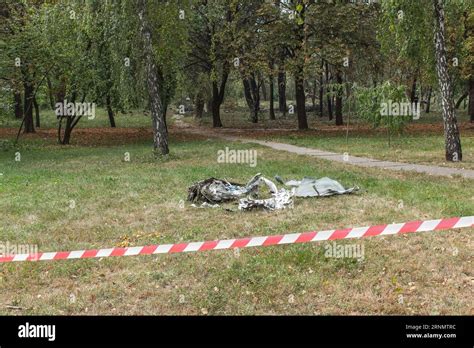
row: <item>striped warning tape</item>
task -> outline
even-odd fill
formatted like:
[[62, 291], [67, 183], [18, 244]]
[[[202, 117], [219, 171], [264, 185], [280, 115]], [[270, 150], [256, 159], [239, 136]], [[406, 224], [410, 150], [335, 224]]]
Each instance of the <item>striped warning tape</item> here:
[[26, 254], [19, 254], [7, 256], [0, 256], [0, 262], [37, 261], [73, 259], [100, 258], [118, 256], [127, 256], [172, 253], [191, 252], [265, 246], [302, 243], [330, 240], [358, 238], [381, 235], [388, 235], [441, 230], [469, 227], [474, 226], [474, 216], [456, 217], [451, 218], [390, 224], [333, 230], [316, 231], [301, 233], [295, 233], [280, 235], [264, 236], [235, 239], [183, 243], [142, 246], [136, 247], [114, 248], [42, 253]]

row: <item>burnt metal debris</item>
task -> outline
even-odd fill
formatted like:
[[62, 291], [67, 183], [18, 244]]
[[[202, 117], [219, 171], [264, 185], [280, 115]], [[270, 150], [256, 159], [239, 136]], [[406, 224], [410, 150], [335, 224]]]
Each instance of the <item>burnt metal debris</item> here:
[[[230, 182], [224, 179], [218, 179], [212, 177], [198, 182], [189, 187], [188, 192], [188, 201], [196, 203], [200, 201], [202, 207], [217, 207], [222, 203], [239, 200], [239, 210], [245, 211], [262, 208], [266, 210], [277, 210], [289, 208], [293, 208], [293, 197], [319, 197], [351, 193], [360, 190], [357, 186], [346, 189], [338, 182], [332, 179], [325, 177], [318, 179], [306, 177], [301, 180], [292, 180], [285, 182], [280, 177], [276, 176], [275, 179], [287, 187], [278, 189], [274, 182], [262, 176], [262, 174], [258, 173], [250, 179], [246, 185]], [[269, 191], [261, 193], [261, 187], [266, 187]]]
[[197, 202], [206, 202], [210, 204], [217, 204], [238, 199], [246, 195], [255, 195], [258, 189], [260, 182], [261, 174], [257, 174], [245, 185], [230, 182], [224, 179], [217, 179], [212, 177], [198, 182], [189, 187], [188, 192], [188, 201]]

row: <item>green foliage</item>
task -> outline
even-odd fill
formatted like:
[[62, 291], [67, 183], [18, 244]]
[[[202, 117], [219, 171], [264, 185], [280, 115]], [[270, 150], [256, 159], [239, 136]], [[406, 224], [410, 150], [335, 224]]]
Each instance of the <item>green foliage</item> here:
[[[351, 101], [348, 87], [355, 81], [367, 91], [359, 90], [358, 98], [366, 102], [381, 97], [380, 87], [369, 88], [386, 80], [399, 89], [408, 89], [416, 78], [417, 89], [436, 86], [435, 63], [433, 48], [433, 13], [431, 0], [390, 0], [367, 4], [361, 2], [293, 0], [278, 1], [202, 0], [147, 1], [154, 57], [158, 72], [159, 93], [165, 106], [189, 96], [194, 101], [210, 100], [212, 83], [227, 96], [242, 98], [242, 78], [255, 78], [259, 84], [270, 76], [274, 77], [274, 91], [277, 91], [276, 76], [279, 70], [287, 72], [287, 96], [293, 95], [294, 85], [291, 80], [296, 74], [303, 75], [306, 95], [310, 90], [314, 101], [318, 98], [319, 83], [323, 84], [324, 98], [343, 95], [343, 109]], [[3, 27], [0, 42], [0, 92], [1, 114], [13, 116], [12, 91], [23, 91], [25, 81], [31, 81], [38, 90], [37, 99], [43, 108], [49, 105], [50, 92], [54, 98], [63, 91], [69, 101], [76, 95], [76, 101], [94, 102], [101, 108], [109, 95], [114, 111], [124, 111], [146, 107], [148, 94], [143, 59], [136, 2], [125, 0], [16, 1], [5, 0], [8, 17], [0, 13]], [[473, 2], [468, 0], [446, 1], [446, 36], [449, 68], [455, 87], [455, 94], [465, 93], [467, 81], [473, 76], [474, 56], [474, 15]], [[374, 116], [373, 105], [367, 104], [359, 110], [371, 124], [401, 131], [405, 121], [396, 117], [380, 119]], [[459, 59], [459, 68], [450, 63], [454, 58]], [[46, 78], [52, 84], [50, 89], [45, 82]], [[16, 57], [22, 63], [15, 67]], [[439, 91], [432, 87], [434, 96]], [[326, 71], [328, 76], [319, 80]]]
[[462, 54], [462, 75], [466, 80], [474, 78], [474, 8], [471, 8], [469, 12], [466, 11], [464, 15], [464, 28], [465, 38], [462, 42], [462, 48], [461, 46]]
[[357, 112], [358, 116], [371, 124], [375, 128], [379, 127], [386, 128], [389, 135], [394, 131], [401, 132], [406, 124], [412, 119], [412, 116], [402, 115], [381, 115], [382, 103], [397, 103], [406, 102], [405, 87], [403, 86], [397, 86], [387, 81], [376, 87], [361, 87], [357, 86], [354, 88]]
[[[143, 102], [145, 93], [140, 43], [137, 39], [138, 23], [134, 3], [128, 1], [72, 0], [67, 2], [39, 2], [34, 6], [30, 5], [16, 6], [9, 4], [10, 15], [8, 19], [9, 33], [0, 43], [2, 47], [2, 59], [0, 63], [0, 74], [11, 78], [14, 86], [21, 88], [23, 76], [29, 73], [34, 81], [34, 85], [38, 86], [46, 75], [52, 81], [53, 93], [58, 93], [64, 86], [66, 95], [69, 101], [74, 93], [79, 99], [85, 96], [87, 101], [103, 104], [106, 93], [112, 97], [113, 106], [122, 110], [136, 107]], [[157, 65], [163, 77], [161, 87], [168, 100], [172, 98], [176, 82], [176, 74], [187, 52], [183, 44], [187, 41], [185, 20], [178, 20], [178, 9], [187, 10], [186, 1], [182, 3], [164, 5], [160, 2], [151, 2], [148, 10], [153, 13], [152, 30]], [[20, 58], [21, 64], [20, 68], [15, 66], [15, 58]]]
[[[402, 70], [412, 74], [418, 70], [424, 80], [434, 85], [436, 80], [434, 47], [433, 40], [434, 21], [433, 16], [432, 1], [428, 0], [413, 1], [409, 0], [391, 0], [381, 2], [382, 9], [378, 26], [378, 39], [381, 44], [381, 51], [388, 62], [393, 62]], [[472, 62], [473, 52], [470, 42], [472, 37], [469, 33], [473, 26], [471, 17], [474, 10], [472, 1], [458, 0], [454, 1], [447, 1], [445, 5], [447, 50], [448, 54], [448, 65], [454, 80], [468, 76], [473, 66]], [[399, 74], [394, 71], [392, 80], [396, 80]], [[457, 60], [456, 65], [453, 60]]]

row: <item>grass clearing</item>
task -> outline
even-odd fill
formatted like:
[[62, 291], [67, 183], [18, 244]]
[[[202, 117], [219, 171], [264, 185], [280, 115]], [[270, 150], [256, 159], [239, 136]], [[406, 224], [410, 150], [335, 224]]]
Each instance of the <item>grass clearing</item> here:
[[380, 134], [366, 135], [351, 135], [347, 138], [343, 135], [329, 137], [325, 136], [308, 136], [304, 134], [295, 134], [279, 136], [272, 136], [267, 139], [304, 147], [315, 148], [340, 153], [347, 153], [351, 156], [365, 157], [383, 160], [399, 162], [423, 164], [443, 166], [455, 168], [474, 169], [474, 131], [462, 133], [463, 161], [456, 163], [443, 161], [444, 157], [444, 139], [442, 135], [432, 135], [408, 134], [394, 137], [389, 147], [386, 137]]
[[[469, 180], [429, 177], [414, 173], [402, 173], [354, 167], [280, 152], [250, 144], [230, 143], [203, 137], [181, 135], [177, 129], [171, 131], [171, 155], [167, 160], [157, 161], [152, 158], [149, 132], [137, 134], [133, 144], [116, 145], [125, 130], [117, 129], [102, 133], [100, 146], [93, 145], [73, 134], [76, 145], [61, 147], [54, 144], [54, 131], [45, 130], [22, 141], [21, 162], [14, 162], [16, 148], [0, 151], [0, 212], [0, 240], [16, 243], [38, 244], [40, 251], [71, 250], [89, 248], [207, 240], [312, 230], [474, 214], [474, 190]], [[0, 314], [351, 314], [473, 314], [472, 229], [342, 241], [337, 244], [363, 243], [365, 252], [364, 260], [328, 258], [324, 256], [324, 243], [241, 250], [238, 254], [230, 251], [88, 260], [10, 264], [0, 265]], [[233, 213], [217, 209], [180, 208], [180, 201], [185, 200], [188, 186], [200, 179], [213, 176], [244, 183], [258, 171], [269, 177], [278, 174], [288, 179], [306, 176], [329, 176], [348, 186], [357, 184], [364, 190], [360, 194], [320, 199], [298, 199], [293, 210], [270, 213], [265, 212]], [[258, 167], [217, 163], [217, 151], [228, 146], [238, 149], [250, 148], [258, 150]], [[124, 152], [130, 153], [131, 162], [124, 161]], [[84, 133], [94, 138], [93, 130], [83, 129]], [[20, 306], [23, 310], [7, 309], [7, 305]]]
[[[308, 118], [310, 130], [304, 131], [297, 131], [296, 115], [291, 115], [273, 121], [266, 119], [266, 112], [262, 112], [263, 118], [259, 124], [253, 124], [249, 121], [245, 121], [246, 110], [240, 109], [232, 112], [223, 112], [223, 124], [232, 129], [223, 129], [226, 133], [252, 138], [257, 138], [286, 143], [299, 146], [330, 151], [342, 154], [346, 152], [351, 156], [358, 156], [389, 161], [443, 166], [455, 168], [474, 169], [474, 125], [469, 122], [465, 111], [458, 111], [458, 115], [463, 153], [463, 161], [455, 163], [445, 161], [443, 128], [439, 112], [423, 113], [421, 118], [409, 124], [403, 133], [392, 135], [390, 146], [386, 130], [380, 129], [373, 129], [368, 125], [355, 118], [350, 120], [349, 133], [346, 126], [335, 126], [333, 121], [329, 121], [325, 118], [320, 118], [309, 112]], [[206, 118], [201, 121], [202, 125], [212, 127], [211, 120]]]

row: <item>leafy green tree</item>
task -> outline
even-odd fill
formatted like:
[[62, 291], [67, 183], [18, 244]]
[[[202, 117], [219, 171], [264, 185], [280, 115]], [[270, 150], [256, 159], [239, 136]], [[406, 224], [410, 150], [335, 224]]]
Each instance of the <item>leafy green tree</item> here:
[[[128, 6], [125, 15], [135, 12], [139, 14], [131, 19], [123, 18], [122, 23], [122, 33], [128, 31], [123, 25], [139, 29], [138, 36], [132, 36], [130, 40], [137, 38], [140, 43], [139, 48], [144, 53], [134, 57], [137, 61], [139, 66], [144, 66], [143, 70], [138, 70], [138, 77], [142, 76], [146, 84], [146, 91], [151, 112], [154, 149], [156, 154], [165, 155], [169, 153], [168, 134], [166, 119], [166, 112], [175, 92], [177, 84], [177, 74], [182, 65], [187, 52], [186, 48], [187, 34], [185, 22], [186, 14], [189, 10], [184, 0], [173, 3], [154, 2], [145, 0], [139, 0], [136, 4], [124, 2], [124, 6]], [[130, 45], [134, 45], [133, 41], [129, 41]]]
[[[425, 0], [419, 1], [396, 0], [388, 2], [382, 2], [385, 26], [393, 36], [393, 40], [387, 36], [383, 43], [383, 47], [401, 48], [399, 56], [414, 64], [417, 73], [426, 64], [428, 70], [435, 68], [437, 74], [444, 124], [445, 146], [445, 156], [447, 161], [462, 161], [462, 155], [461, 144], [454, 105], [453, 71], [452, 71], [448, 54], [448, 42], [446, 38], [446, 28], [445, 5], [442, 0]], [[446, 3], [448, 7], [464, 6], [464, 1]], [[434, 44], [427, 39], [434, 36]], [[393, 48], [387, 50], [393, 52]]]
[[[360, 118], [371, 124], [375, 128], [382, 127], [387, 130], [388, 143], [390, 146], [392, 134], [395, 132], [401, 133], [406, 125], [415, 115], [408, 115], [401, 113], [392, 114], [390, 111], [392, 103], [399, 108], [399, 105], [406, 102], [405, 97], [405, 87], [401, 85], [395, 85], [387, 81], [374, 87], [369, 87], [355, 86], [355, 92], [357, 103], [357, 113]], [[419, 110], [411, 110], [416, 113]], [[381, 110], [385, 107], [385, 111]]]
[[192, 14], [189, 32], [189, 42], [192, 48], [190, 55], [190, 61], [187, 65], [188, 68], [196, 67], [200, 69], [208, 75], [211, 82], [211, 90], [212, 100], [211, 104], [213, 123], [213, 127], [222, 127], [222, 122], [220, 116], [220, 109], [224, 99], [226, 86], [231, 70], [231, 62], [233, 58], [232, 43], [234, 38], [232, 34], [232, 25], [236, 9], [236, 2], [231, 0], [201, 0], [192, 4]]

